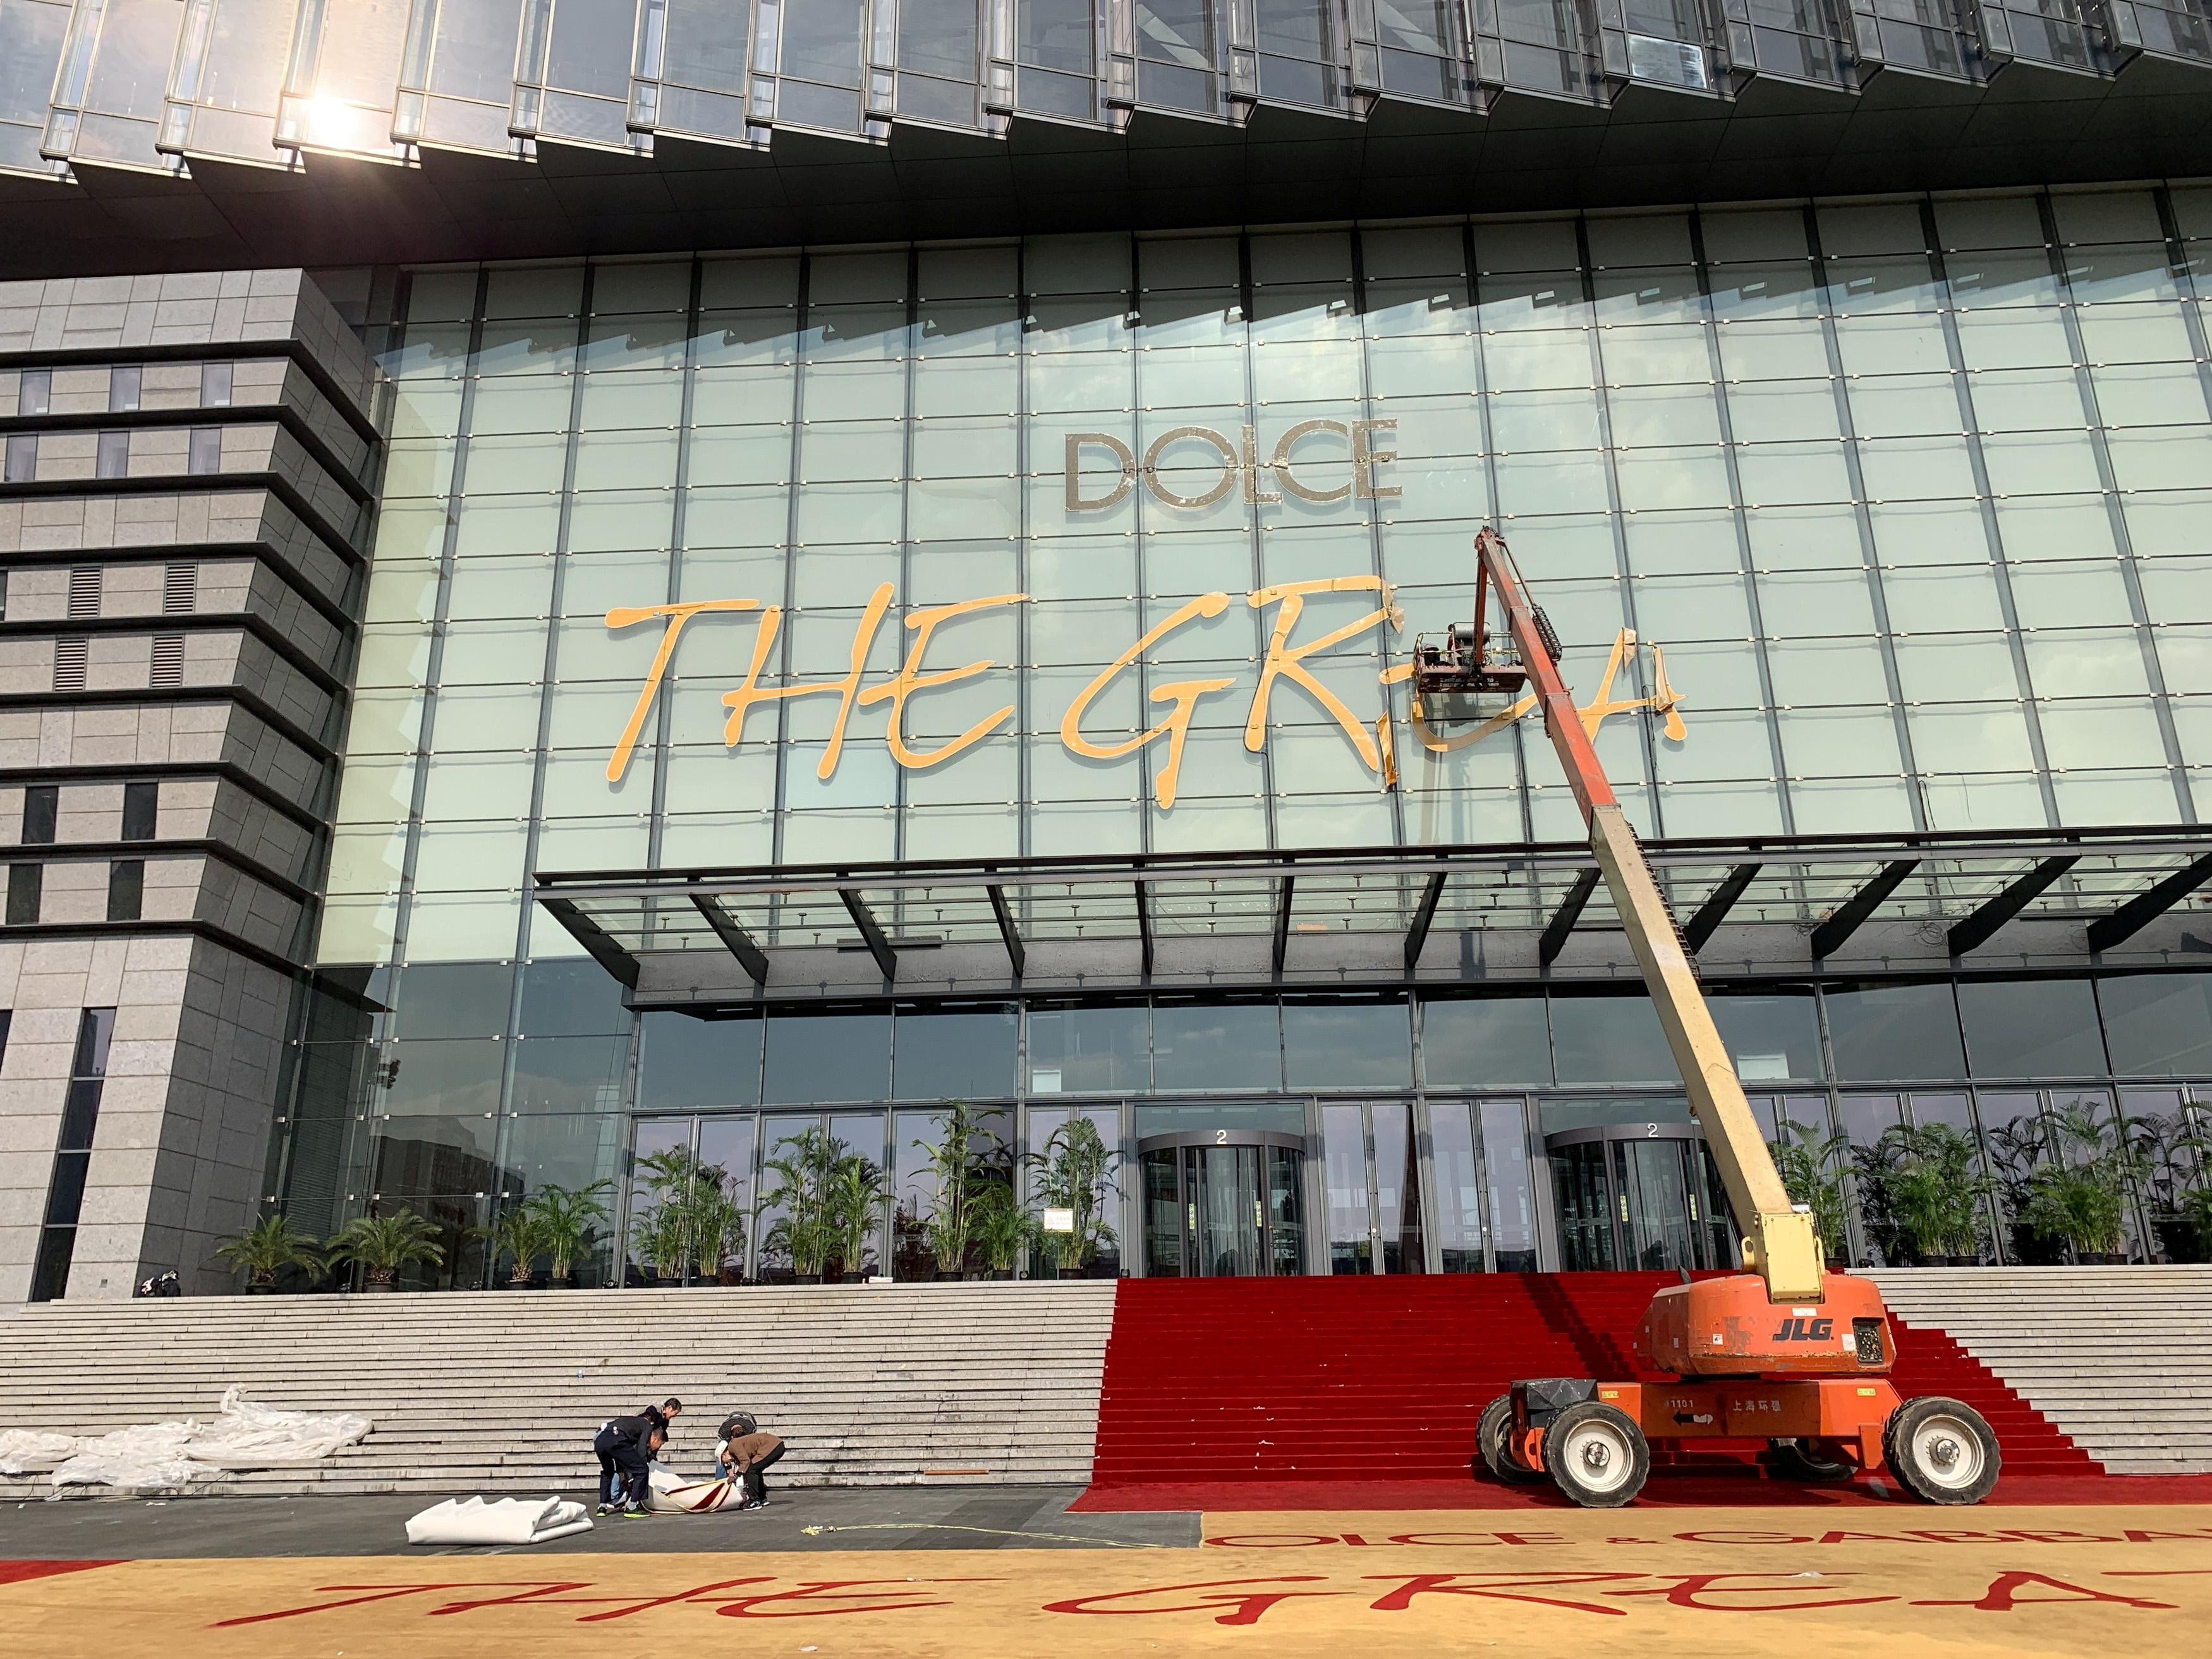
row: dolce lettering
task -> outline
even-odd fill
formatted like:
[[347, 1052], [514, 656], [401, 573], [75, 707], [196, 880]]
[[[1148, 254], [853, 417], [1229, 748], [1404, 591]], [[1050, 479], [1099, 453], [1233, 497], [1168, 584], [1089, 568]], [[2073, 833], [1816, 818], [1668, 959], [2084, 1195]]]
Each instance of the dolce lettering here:
[[[1147, 492], [1168, 507], [1194, 510], [1212, 507], [1240, 489], [1244, 503], [1279, 503], [1286, 495], [1318, 506], [1345, 501], [1397, 498], [1401, 489], [1378, 481], [1376, 469], [1397, 459], [1395, 448], [1377, 441], [1395, 435], [1395, 419], [1344, 421], [1315, 417], [1296, 422], [1280, 433], [1264, 462], [1257, 427], [1243, 424], [1234, 442], [1224, 432], [1196, 424], [1174, 428], [1152, 439], [1140, 459], [1124, 439], [1105, 432], [1073, 432], [1065, 435], [1065, 507], [1072, 513], [1107, 510], [1127, 498], [1140, 477]], [[1346, 445], [1351, 469], [1350, 481], [1330, 489], [1319, 488], [1297, 473], [1301, 446], [1308, 448], [1305, 462], [1318, 461], [1311, 441], [1336, 437]], [[1112, 472], [1095, 464], [1089, 489], [1082, 469], [1099, 451], [1112, 459]]]

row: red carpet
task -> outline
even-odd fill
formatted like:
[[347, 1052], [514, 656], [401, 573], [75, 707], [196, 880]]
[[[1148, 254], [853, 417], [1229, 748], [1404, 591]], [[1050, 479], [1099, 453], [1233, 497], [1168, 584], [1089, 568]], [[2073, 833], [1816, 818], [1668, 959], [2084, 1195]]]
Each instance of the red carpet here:
[[[1179, 1501], [1171, 1507], [1261, 1507], [1260, 1486], [1327, 1484], [1350, 1498], [1349, 1484], [1449, 1483], [1426, 1494], [1422, 1507], [1518, 1507], [1546, 1501], [1473, 1476], [1474, 1422], [1483, 1405], [1521, 1376], [1636, 1375], [1626, 1346], [1652, 1292], [1674, 1279], [1655, 1273], [1121, 1281], [1107, 1355], [1091, 1492], [1083, 1506], [1122, 1508], [1114, 1494], [1139, 1488], [1191, 1488], [1208, 1494], [1203, 1505]], [[1895, 1382], [1905, 1395], [1943, 1394], [1966, 1401], [1988, 1417], [2005, 1450], [2004, 1497], [2038, 1503], [2070, 1500], [2026, 1493], [2027, 1482], [2103, 1483], [2100, 1467], [1940, 1331], [1899, 1325]], [[1656, 1455], [1650, 1501], [1741, 1502], [1761, 1447], [1746, 1441]], [[1759, 1480], [1759, 1500], [1850, 1501], [1850, 1494]], [[2149, 1502], [2148, 1483], [2129, 1480], [2125, 1490]]]

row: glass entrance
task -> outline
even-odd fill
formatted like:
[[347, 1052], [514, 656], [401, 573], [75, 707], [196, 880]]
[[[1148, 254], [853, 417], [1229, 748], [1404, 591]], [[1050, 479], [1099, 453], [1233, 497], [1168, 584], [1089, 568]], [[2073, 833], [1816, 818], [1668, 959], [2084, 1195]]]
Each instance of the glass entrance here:
[[1211, 1134], [1159, 1136], [1139, 1143], [1144, 1199], [1145, 1271], [1153, 1276], [1214, 1277], [1298, 1274], [1304, 1268], [1303, 1146], [1285, 1137], [1214, 1131]]
[[1703, 1139], [1683, 1125], [1619, 1125], [1547, 1136], [1559, 1222], [1562, 1265], [1569, 1271], [1623, 1269], [1662, 1270], [1729, 1268], [1735, 1265], [1732, 1229], [1717, 1174]]

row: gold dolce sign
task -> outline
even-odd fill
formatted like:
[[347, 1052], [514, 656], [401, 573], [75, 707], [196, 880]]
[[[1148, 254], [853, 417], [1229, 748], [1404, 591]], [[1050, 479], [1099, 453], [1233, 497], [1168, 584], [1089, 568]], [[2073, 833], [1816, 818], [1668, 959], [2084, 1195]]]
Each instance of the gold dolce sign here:
[[[1394, 724], [1388, 689], [1412, 677], [1412, 661], [1385, 662], [1376, 677], [1377, 710], [1370, 723], [1317, 676], [1310, 661], [1376, 629], [1402, 633], [1404, 618], [1388, 583], [1375, 574], [1349, 574], [1262, 586], [1237, 596], [1218, 590], [1188, 599], [1113, 658], [1071, 702], [1060, 724], [1060, 740], [1073, 754], [1099, 760], [1118, 759], [1164, 739], [1166, 750], [1153, 783], [1158, 808], [1174, 807], [1187, 739], [1202, 701], [1231, 692], [1237, 677], [1218, 675], [1156, 683], [1148, 692], [1158, 718], [1139, 733], [1110, 740], [1085, 731], [1085, 716], [1099, 696], [1176, 630], [1224, 615], [1236, 603], [1268, 616], [1267, 640], [1243, 724], [1244, 748], [1255, 754], [1264, 748], [1273, 696], [1287, 680], [1324, 711], [1382, 788], [1397, 784]], [[905, 714], [913, 698], [1006, 668], [991, 658], [936, 668], [924, 665], [939, 631], [963, 616], [1030, 602], [1028, 593], [1006, 592], [915, 609], [904, 617], [908, 647], [897, 670], [867, 684], [865, 665], [896, 594], [889, 581], [876, 586], [856, 626], [845, 672], [830, 678], [763, 685], [785, 619], [785, 607], [746, 597], [610, 608], [605, 625], [619, 631], [659, 618], [663, 629], [637, 697], [605, 769], [610, 783], [622, 780], [688, 626], [703, 615], [758, 613], [742, 679], [725, 695], [724, 744], [738, 747], [755, 712], [790, 699], [834, 697], [837, 711], [816, 773], [825, 782], [836, 774], [854, 710], [890, 705], [885, 743], [896, 766], [915, 771], [941, 766], [1006, 726], [1017, 712], [1012, 700], [951, 738], [920, 749], [907, 736]], [[1125, 441], [1103, 431], [1065, 435], [1065, 503], [1071, 514], [1112, 509], [1140, 486], [1170, 509], [1204, 509], [1239, 491], [1249, 504], [1392, 499], [1401, 491], [1378, 480], [1377, 468], [1394, 459], [1395, 421], [1304, 419], [1283, 430], [1264, 458], [1257, 428], [1245, 424], [1235, 435], [1200, 425], [1175, 428], [1152, 440], [1140, 459]], [[1614, 684], [1638, 647], [1633, 632], [1620, 631], [1595, 697], [1579, 712], [1591, 734], [1607, 717], [1648, 707], [1662, 716], [1669, 738], [1686, 736], [1661, 649], [1651, 646], [1653, 695], [1617, 698]], [[1467, 748], [1532, 712], [1535, 699], [1527, 697], [1463, 732], [1442, 734], [1416, 698], [1408, 721], [1423, 748], [1439, 756]], [[1351, 478], [1330, 489], [1297, 473], [1294, 452], [1309, 437], [1339, 437], [1349, 450]], [[1372, 597], [1360, 614], [1308, 639], [1298, 635], [1309, 600], [1358, 593]], [[1197, 466], [1168, 468], [1168, 459], [1197, 451]]]

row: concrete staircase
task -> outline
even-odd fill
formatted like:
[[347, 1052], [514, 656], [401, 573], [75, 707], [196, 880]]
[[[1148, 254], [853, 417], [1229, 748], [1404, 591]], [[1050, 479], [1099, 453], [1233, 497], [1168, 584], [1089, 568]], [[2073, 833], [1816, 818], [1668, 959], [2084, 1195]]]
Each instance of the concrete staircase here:
[[1938, 1327], [2111, 1474], [2212, 1474], [2212, 1267], [2149, 1265], [2129, 1267], [1885, 1269], [1870, 1271], [1893, 1315], [1916, 1326]]
[[[211, 1419], [224, 1388], [238, 1382], [250, 1399], [285, 1408], [366, 1413], [375, 1424], [369, 1438], [319, 1467], [238, 1473], [205, 1489], [228, 1494], [459, 1491], [517, 1493], [587, 1490], [597, 1470], [588, 1441], [604, 1419], [674, 1395], [686, 1402], [670, 1459], [679, 1469], [705, 1469], [721, 1416], [743, 1407], [790, 1443], [772, 1479], [799, 1485], [1082, 1483], [1089, 1480], [1115, 1287], [1111, 1282], [1015, 1282], [930, 1285], [210, 1298], [51, 1304], [0, 1311], [0, 1425], [84, 1434], [175, 1418]], [[51, 1486], [37, 1475], [0, 1481], [0, 1497], [45, 1496]]]

